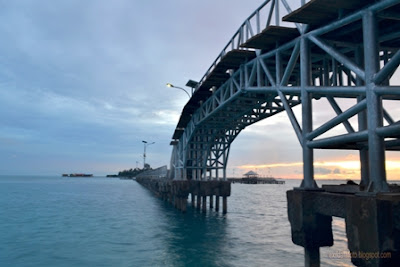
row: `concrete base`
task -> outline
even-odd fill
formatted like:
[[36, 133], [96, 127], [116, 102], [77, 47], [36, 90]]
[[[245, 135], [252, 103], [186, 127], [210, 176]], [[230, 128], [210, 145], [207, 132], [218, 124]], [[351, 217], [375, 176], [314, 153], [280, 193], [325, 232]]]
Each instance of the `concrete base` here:
[[292, 190], [287, 192], [288, 206], [288, 216], [291, 224], [292, 242], [305, 248], [305, 259], [306, 266], [319, 266], [319, 247], [334, 245], [331, 224], [332, 216], [340, 217], [345, 219], [349, 251], [352, 258], [352, 263], [358, 266], [400, 266], [400, 193], [390, 193], [371, 195], [348, 194], [314, 191]]

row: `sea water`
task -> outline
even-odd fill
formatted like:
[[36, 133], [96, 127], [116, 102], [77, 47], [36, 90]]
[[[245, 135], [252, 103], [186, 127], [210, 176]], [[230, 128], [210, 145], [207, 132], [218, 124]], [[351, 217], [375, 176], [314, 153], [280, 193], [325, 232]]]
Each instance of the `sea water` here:
[[[183, 214], [167, 203], [157, 198], [150, 192], [135, 181], [110, 178], [73, 178], [17, 176], [1, 176], [0, 181], [0, 266], [239, 266], [304, 266], [304, 249], [292, 243], [287, 213], [286, 191], [300, 184], [300, 180], [288, 180], [285, 185], [274, 185], [270, 184], [256, 185], [232, 184], [232, 193], [228, 200], [228, 211], [226, 215], [209, 210], [205, 214], [189, 207], [187, 213]], [[340, 258], [331, 256], [347, 251], [347, 245], [344, 220], [334, 218], [333, 225], [335, 243], [332, 248], [321, 248], [321, 266], [353, 266], [347, 257]]]

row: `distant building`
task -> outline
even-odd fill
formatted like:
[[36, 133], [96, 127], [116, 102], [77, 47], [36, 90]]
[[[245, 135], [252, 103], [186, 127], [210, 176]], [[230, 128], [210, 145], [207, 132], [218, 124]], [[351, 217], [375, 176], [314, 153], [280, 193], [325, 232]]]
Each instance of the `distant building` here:
[[245, 178], [258, 178], [259, 176], [256, 172], [252, 171], [250, 171], [246, 173], [242, 176]]
[[255, 172], [254, 171], [250, 171], [244, 174], [242, 179], [242, 183], [249, 184], [256, 184], [258, 183], [258, 179], [259, 175]]
[[283, 184], [286, 182], [282, 181], [279, 181], [271, 177], [265, 178], [260, 178], [258, 173], [257, 175], [257, 173], [253, 171], [246, 172], [248, 173], [243, 174], [243, 178], [241, 179], [241, 183], [248, 184]]

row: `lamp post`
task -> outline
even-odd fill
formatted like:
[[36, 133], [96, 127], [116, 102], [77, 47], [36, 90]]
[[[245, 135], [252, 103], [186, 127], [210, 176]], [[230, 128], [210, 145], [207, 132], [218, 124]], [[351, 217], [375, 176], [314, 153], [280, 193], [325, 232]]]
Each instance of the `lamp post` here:
[[182, 87], [174, 86], [173, 84], [169, 83], [165, 84], [168, 86], [166, 87], [175, 88], [182, 90], [187, 94], [189, 98], [191, 97], [189, 93], [183, 88]]
[[146, 147], [155, 143], [156, 142], [148, 143], [148, 142], [143, 140], [142, 142], [144, 143], [144, 147], [143, 160], [143, 168], [145, 168], [146, 162]]
[[[191, 88], [191, 94], [193, 95], [194, 88], [198, 85], [198, 82], [191, 80], [190, 80], [186, 83], [186, 87], [187, 86]], [[189, 97], [190, 98], [191, 98], [190, 93], [189, 95], [188, 91], [183, 88], [178, 86], [174, 86], [173, 84], [169, 83], [166, 84], [167, 87], [176, 88], [184, 91]]]

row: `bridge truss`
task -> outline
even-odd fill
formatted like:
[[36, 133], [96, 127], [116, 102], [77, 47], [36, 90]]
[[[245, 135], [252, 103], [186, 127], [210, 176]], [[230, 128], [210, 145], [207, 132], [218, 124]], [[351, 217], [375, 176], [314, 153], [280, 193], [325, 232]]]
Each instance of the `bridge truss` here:
[[[192, 97], [185, 107], [173, 137], [173, 151], [171, 161], [173, 179], [226, 179], [226, 170], [231, 144], [242, 130], [251, 124], [285, 111], [301, 145], [303, 153], [303, 171], [304, 177], [301, 187], [315, 188], [313, 163], [315, 149], [347, 149], [359, 151], [362, 183], [372, 191], [388, 191], [385, 166], [385, 150], [400, 150], [400, 121], [395, 121], [391, 115], [391, 110], [384, 107], [384, 101], [391, 100], [397, 105], [400, 98], [400, 89], [393, 76], [400, 65], [400, 0], [364, 1], [349, 0], [345, 1], [313, 0], [306, 3], [302, 1], [301, 6], [293, 11], [286, 0], [268, 0], [245, 21], [198, 84]], [[336, 115], [314, 129], [313, 118], [318, 110], [312, 110], [319, 99], [326, 99]], [[340, 105], [340, 99], [354, 99], [352, 106], [343, 111]], [[331, 130], [338, 125], [343, 125], [348, 133], [338, 135]], [[301, 121], [296, 116], [292, 108], [301, 104]], [[264, 18], [266, 25], [264, 29], [260, 26]], [[282, 10], [286, 12], [281, 23]], [[358, 123], [349, 120], [354, 117]]]

